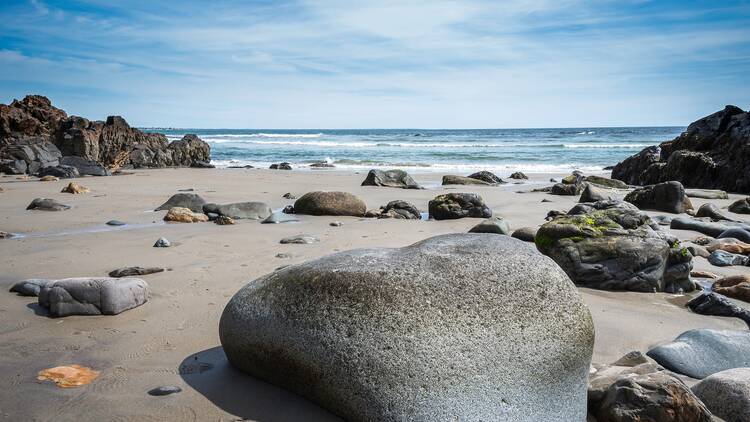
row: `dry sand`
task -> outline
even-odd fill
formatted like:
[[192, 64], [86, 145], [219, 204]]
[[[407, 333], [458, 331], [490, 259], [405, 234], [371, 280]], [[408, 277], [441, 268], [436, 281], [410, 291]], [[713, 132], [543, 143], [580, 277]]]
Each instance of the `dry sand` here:
[[[544, 185], [551, 175], [537, 175], [523, 185], [439, 187], [439, 174], [416, 174], [415, 179], [431, 188], [421, 191], [359, 186], [365, 175], [326, 170], [305, 172], [244, 169], [164, 169], [139, 171], [123, 176], [77, 179], [92, 192], [81, 195], [59, 193], [66, 182], [19, 181], [15, 176], [0, 177], [0, 230], [27, 235], [21, 238], [0, 240], [0, 416], [8, 420], [114, 420], [163, 421], [216, 420], [309, 421], [338, 419], [313, 403], [228, 368], [218, 341], [218, 320], [227, 301], [242, 285], [282, 265], [293, 264], [341, 250], [374, 246], [400, 247], [437, 234], [465, 232], [479, 220], [427, 221], [378, 220], [343, 217], [299, 216], [301, 223], [263, 225], [255, 221], [239, 221], [235, 226], [219, 226], [211, 223], [163, 224], [164, 211], [151, 212], [179, 189], [192, 188], [209, 202], [265, 201], [275, 209], [294, 202], [281, 197], [286, 191], [298, 196], [312, 190], [344, 190], [365, 199], [369, 208], [377, 208], [391, 200], [404, 199], [426, 212], [428, 200], [445, 191], [480, 193], [496, 214], [504, 216], [514, 228], [542, 224], [549, 209], [568, 210], [578, 198], [514, 192]], [[630, 350], [646, 351], [650, 346], [671, 340], [685, 330], [696, 328], [746, 329], [741, 320], [695, 315], [681, 306], [688, 298], [665, 294], [647, 294], [579, 289], [593, 316], [596, 329], [594, 363], [609, 363]], [[114, 268], [133, 265], [166, 267], [168, 271], [143, 277], [150, 284], [151, 296], [145, 305], [116, 316], [79, 316], [51, 319], [36, 305], [36, 298], [20, 297], [6, 291], [14, 282], [27, 278], [56, 278], [105, 275]], [[46, 368], [77, 363], [98, 370], [102, 375], [88, 386], [64, 389], [36, 380], [37, 372]], [[26, 211], [26, 206], [36, 197], [54, 198], [74, 208], [60, 212]], [[279, 245], [280, 238], [303, 233], [318, 236], [323, 242], [311, 245]], [[714, 268], [701, 258], [696, 259], [696, 268], [723, 274], [747, 273], [750, 268]], [[165, 384], [181, 386], [183, 392], [163, 397], [148, 396], [146, 391]], [[174, 243], [172, 248], [152, 248], [153, 243], [162, 235]], [[103, 224], [111, 218], [126, 221], [130, 225], [117, 229]], [[694, 238], [698, 233], [674, 231], [682, 240]], [[733, 195], [731, 200], [712, 200], [721, 207], [740, 197]], [[341, 227], [328, 226], [335, 219], [344, 223]], [[277, 253], [290, 253], [292, 258], [276, 258]], [[707, 200], [693, 199], [696, 208]]]

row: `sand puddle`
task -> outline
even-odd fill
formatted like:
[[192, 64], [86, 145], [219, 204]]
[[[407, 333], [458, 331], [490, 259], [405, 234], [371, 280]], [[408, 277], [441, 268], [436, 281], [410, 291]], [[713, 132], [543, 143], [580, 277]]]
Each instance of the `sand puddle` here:
[[127, 224], [120, 226], [110, 226], [105, 224], [101, 225], [71, 229], [66, 229], [55, 231], [51, 231], [32, 233], [13, 233], [10, 239], [39, 238], [44, 238], [66, 236], [117, 231], [124, 231], [163, 226], [168, 225], [163, 221], [157, 221], [157, 222], [138, 224]]

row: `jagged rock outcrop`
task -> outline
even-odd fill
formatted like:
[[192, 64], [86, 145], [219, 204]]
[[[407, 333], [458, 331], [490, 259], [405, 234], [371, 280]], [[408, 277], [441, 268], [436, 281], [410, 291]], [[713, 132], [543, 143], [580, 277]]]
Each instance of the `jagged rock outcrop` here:
[[750, 192], [750, 114], [735, 106], [726, 106], [723, 110], [703, 118], [689, 125], [686, 131], [672, 141], [664, 142], [657, 146], [651, 146], [617, 164], [612, 171], [612, 178], [636, 185], [646, 185], [669, 181], [679, 181], [685, 186], [691, 188], [720, 189], [725, 191], [746, 193]]
[[9, 105], [0, 104], [0, 171], [11, 173], [22, 173], [37, 174], [42, 168], [55, 167], [72, 161], [93, 170], [80, 175], [108, 175], [108, 170], [124, 167], [140, 168], [176, 166], [192, 166], [210, 161], [210, 146], [195, 135], [189, 135], [170, 143], [163, 134], [147, 133], [131, 127], [121, 116], [109, 116], [106, 121], [93, 121], [77, 116], [68, 116], [64, 111], [53, 106], [47, 97], [31, 95], [19, 101], [15, 100]]

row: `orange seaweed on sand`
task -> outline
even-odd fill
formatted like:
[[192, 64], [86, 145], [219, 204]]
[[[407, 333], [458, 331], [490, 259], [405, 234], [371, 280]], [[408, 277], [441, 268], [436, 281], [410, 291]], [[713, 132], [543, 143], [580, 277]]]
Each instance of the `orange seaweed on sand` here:
[[76, 364], [73, 365], [61, 366], [45, 369], [39, 372], [37, 379], [41, 381], [49, 380], [55, 382], [60, 388], [67, 388], [76, 387], [88, 384], [98, 377], [99, 372]]

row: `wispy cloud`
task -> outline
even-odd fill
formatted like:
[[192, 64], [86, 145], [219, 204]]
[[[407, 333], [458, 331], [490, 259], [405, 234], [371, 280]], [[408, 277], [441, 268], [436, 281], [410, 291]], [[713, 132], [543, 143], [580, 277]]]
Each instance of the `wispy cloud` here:
[[498, 127], [670, 124], [684, 124], [727, 103], [750, 106], [750, 89], [745, 81], [750, 65], [750, 7], [746, 2], [570, 0], [368, 1], [212, 2], [174, 2], [81, 0], [73, 2], [34, 1], [0, 5], [0, 40], [0, 91], [7, 95], [3, 102], [30, 92], [45, 93], [74, 113], [103, 119], [106, 113], [120, 113], [137, 125], [237, 127]]

